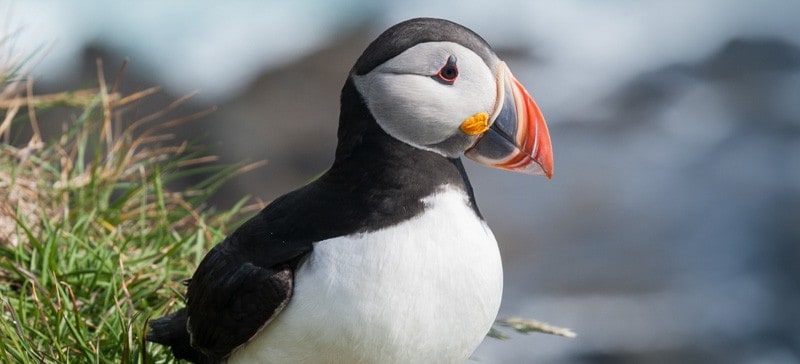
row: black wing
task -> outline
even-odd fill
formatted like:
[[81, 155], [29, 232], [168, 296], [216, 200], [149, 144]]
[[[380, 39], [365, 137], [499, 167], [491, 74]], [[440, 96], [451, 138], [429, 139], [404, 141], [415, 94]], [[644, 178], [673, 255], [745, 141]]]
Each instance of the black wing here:
[[[299, 261], [312, 247], [310, 243], [276, 244], [264, 238], [270, 234], [265, 229], [264, 217], [259, 215], [244, 225], [222, 243], [216, 246], [203, 260], [191, 280], [188, 288], [187, 299], [188, 318], [187, 329], [190, 335], [190, 344], [208, 357], [217, 360], [225, 358], [237, 347], [246, 342], [275, 317], [289, 301], [293, 286], [293, 273]], [[277, 245], [283, 249], [248, 249], [252, 245], [266, 242], [271, 246]], [[264, 252], [271, 250], [273, 254], [264, 256]]]
[[245, 343], [278, 314], [290, 299], [293, 286], [293, 273], [302, 258], [312, 250], [312, 241], [291, 233], [309, 227], [301, 220], [292, 218], [291, 200], [291, 194], [274, 202], [240, 227], [205, 256], [189, 283], [187, 294], [187, 307], [167, 316], [151, 321], [147, 340], [171, 346], [174, 355], [178, 358], [200, 363], [216, 363], [228, 356], [236, 348]]

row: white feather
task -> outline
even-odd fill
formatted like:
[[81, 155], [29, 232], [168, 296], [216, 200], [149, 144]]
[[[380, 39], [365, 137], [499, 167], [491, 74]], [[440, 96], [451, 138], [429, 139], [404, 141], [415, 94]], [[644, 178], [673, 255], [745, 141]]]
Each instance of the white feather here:
[[428, 207], [422, 215], [383, 230], [351, 236], [334, 238], [316, 243], [313, 252], [295, 274], [296, 285], [293, 297], [282, 313], [248, 344], [234, 352], [228, 363], [463, 363], [484, 338], [496, 317], [502, 293], [502, 269], [498, 248], [493, 234], [483, 221], [469, 208], [464, 191], [447, 188], [423, 200]]

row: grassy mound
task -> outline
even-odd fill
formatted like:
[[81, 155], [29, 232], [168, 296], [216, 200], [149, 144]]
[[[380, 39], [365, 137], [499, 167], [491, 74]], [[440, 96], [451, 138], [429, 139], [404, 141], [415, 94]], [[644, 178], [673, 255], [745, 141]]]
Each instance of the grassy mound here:
[[[202, 116], [205, 112], [179, 117], [169, 117], [186, 98], [178, 100], [159, 112], [137, 118], [137, 104], [158, 91], [152, 88], [130, 95], [119, 95], [108, 88], [101, 72], [97, 89], [34, 96], [23, 80], [13, 77], [14, 69], [5, 69], [0, 76], [0, 159], [0, 344], [0, 361], [11, 363], [123, 362], [130, 363], [174, 361], [164, 348], [143, 341], [147, 319], [164, 314], [172, 305], [182, 305], [183, 280], [187, 278], [213, 243], [222, 239], [233, 219], [252, 208], [242, 200], [230, 210], [217, 212], [201, 210], [202, 203], [223, 181], [251, 166], [211, 166], [214, 158], [184, 143], [173, 141], [169, 129]], [[74, 110], [75, 120], [64, 121], [59, 137], [43, 141], [35, 114], [59, 104]], [[166, 187], [189, 176], [201, 174], [202, 181], [175, 191]], [[8, 143], [20, 128], [30, 129], [33, 135], [26, 143]], [[130, 125], [123, 129], [115, 125]]]

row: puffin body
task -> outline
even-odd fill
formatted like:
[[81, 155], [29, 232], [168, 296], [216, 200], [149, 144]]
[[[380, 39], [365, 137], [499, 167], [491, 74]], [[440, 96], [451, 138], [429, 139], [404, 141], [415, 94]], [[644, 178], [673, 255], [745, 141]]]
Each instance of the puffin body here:
[[446, 20], [418, 18], [395, 25], [372, 42], [357, 61], [342, 90], [336, 158], [330, 169], [316, 180], [275, 200], [208, 253], [189, 282], [186, 308], [152, 321], [148, 340], [170, 346], [176, 357], [202, 363], [458, 363], [467, 359], [489, 331], [497, 313], [502, 292], [502, 271], [497, 242], [481, 215], [459, 156], [463, 154], [481, 163], [522, 173], [552, 175], [552, 155], [547, 127], [537, 105], [484, 40], [468, 29]]
[[287, 307], [250, 343], [235, 352], [230, 358], [229, 363], [449, 363], [464, 362], [488, 332], [499, 307], [502, 290], [502, 269], [497, 245], [489, 228], [471, 209], [465, 191], [443, 185], [442, 189], [423, 199], [425, 211], [411, 219], [377, 231], [334, 238], [315, 243], [313, 252], [295, 274], [295, 290]]

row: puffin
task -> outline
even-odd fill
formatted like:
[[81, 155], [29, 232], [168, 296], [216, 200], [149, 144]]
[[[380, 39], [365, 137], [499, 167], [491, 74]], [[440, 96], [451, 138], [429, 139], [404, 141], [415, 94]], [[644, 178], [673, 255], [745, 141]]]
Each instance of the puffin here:
[[495, 321], [502, 297], [503, 273], [498, 243], [480, 212], [460, 157], [464, 156], [487, 166], [551, 178], [553, 169], [552, 145], [545, 120], [535, 101], [483, 38], [464, 26], [444, 19], [416, 18], [392, 26], [370, 43], [351, 69], [342, 90], [335, 160], [319, 178], [274, 200], [207, 253], [188, 282], [185, 308], [149, 322], [147, 340], [169, 346], [175, 357], [198, 363], [464, 363], [482, 341]]

